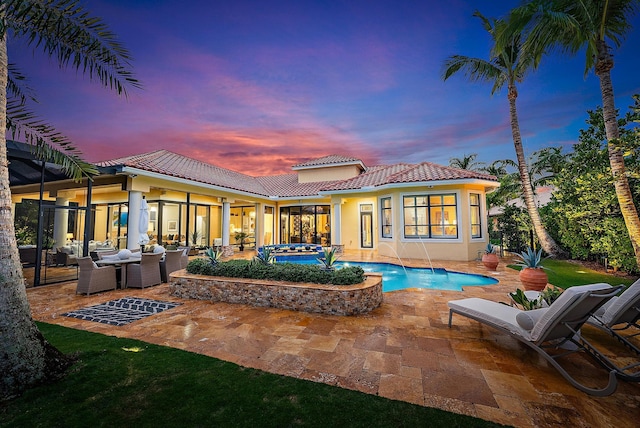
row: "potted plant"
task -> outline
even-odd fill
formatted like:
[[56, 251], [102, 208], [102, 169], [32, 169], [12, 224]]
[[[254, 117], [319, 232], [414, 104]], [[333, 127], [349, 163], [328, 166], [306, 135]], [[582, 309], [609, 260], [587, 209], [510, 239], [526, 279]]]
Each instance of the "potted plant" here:
[[244, 251], [244, 246], [245, 242], [249, 236], [249, 234], [245, 232], [238, 232], [236, 233], [235, 233], [234, 237], [237, 242], [239, 242], [239, 247], [240, 251]]
[[525, 290], [529, 290], [542, 291], [546, 286], [548, 282], [548, 277], [541, 263], [542, 261], [542, 249], [536, 252], [536, 251], [529, 247], [527, 250], [517, 255], [521, 260], [515, 265], [523, 267], [522, 268], [519, 274], [520, 281], [523, 285]]
[[197, 247], [198, 245], [198, 243], [202, 236], [199, 230], [194, 229], [192, 233], [190, 235], [190, 243], [193, 247]]
[[488, 243], [486, 248], [482, 257], [482, 262], [487, 269], [494, 271], [496, 270], [499, 263], [499, 258], [495, 251], [496, 248], [490, 243]]

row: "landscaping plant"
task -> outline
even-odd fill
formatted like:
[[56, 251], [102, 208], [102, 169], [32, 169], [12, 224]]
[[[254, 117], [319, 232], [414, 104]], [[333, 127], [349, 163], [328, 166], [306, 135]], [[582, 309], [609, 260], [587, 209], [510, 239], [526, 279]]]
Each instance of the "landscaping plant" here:
[[335, 246], [331, 248], [324, 248], [323, 252], [323, 256], [316, 259], [323, 265], [323, 269], [328, 270], [335, 270], [335, 264], [339, 258], [337, 255]]
[[342, 285], [358, 284], [364, 281], [364, 271], [361, 267], [355, 266], [344, 267], [336, 270], [326, 270], [317, 265], [307, 265], [291, 263], [277, 263], [273, 264], [259, 263], [247, 260], [231, 260], [217, 263], [214, 265], [204, 259], [193, 259], [187, 266], [187, 273], [225, 277], [259, 279], [281, 281]]

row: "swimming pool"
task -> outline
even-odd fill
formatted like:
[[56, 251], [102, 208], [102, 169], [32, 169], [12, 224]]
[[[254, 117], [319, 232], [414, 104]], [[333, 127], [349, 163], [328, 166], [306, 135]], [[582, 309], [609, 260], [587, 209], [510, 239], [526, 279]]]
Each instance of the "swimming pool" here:
[[[409, 288], [421, 288], [462, 291], [462, 286], [481, 286], [495, 284], [499, 281], [487, 276], [448, 271], [441, 268], [414, 268], [388, 263], [357, 262], [337, 261], [335, 267], [350, 266], [361, 266], [365, 272], [374, 272], [381, 273], [383, 278], [383, 292], [387, 292]], [[288, 257], [276, 256], [277, 262], [286, 262], [306, 264], [319, 264], [315, 257], [305, 255]]]

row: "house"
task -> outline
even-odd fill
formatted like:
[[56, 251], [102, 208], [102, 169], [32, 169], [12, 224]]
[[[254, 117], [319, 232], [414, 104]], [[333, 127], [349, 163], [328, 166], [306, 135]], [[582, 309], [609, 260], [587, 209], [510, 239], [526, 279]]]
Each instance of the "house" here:
[[[305, 243], [349, 249], [376, 250], [381, 255], [406, 258], [457, 260], [473, 260], [488, 242], [485, 195], [500, 185], [495, 177], [474, 171], [457, 169], [428, 162], [367, 166], [360, 159], [338, 155], [331, 155], [294, 165], [290, 174], [254, 177], [164, 150], [119, 158], [99, 163], [101, 174], [91, 182], [75, 183], [69, 179], [44, 183], [43, 197], [54, 209], [54, 242], [75, 238], [85, 250], [88, 246], [108, 243], [118, 248], [137, 248], [140, 236], [137, 218], [144, 197], [149, 208], [149, 219], [146, 232], [153, 243], [160, 245], [183, 244], [194, 246], [219, 246], [228, 253], [237, 248], [236, 234], [243, 231], [249, 238], [245, 245], [259, 247], [264, 245]], [[38, 199], [39, 183], [11, 185], [14, 205], [29, 199]]]

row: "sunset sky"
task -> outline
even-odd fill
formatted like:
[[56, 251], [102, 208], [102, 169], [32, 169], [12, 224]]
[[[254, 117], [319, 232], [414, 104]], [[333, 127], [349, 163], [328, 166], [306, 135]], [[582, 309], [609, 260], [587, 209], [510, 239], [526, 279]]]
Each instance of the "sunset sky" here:
[[[132, 53], [135, 74], [145, 88], [130, 90], [128, 99], [121, 98], [72, 70], [59, 70], [51, 60], [17, 42], [9, 40], [9, 61], [16, 64], [28, 77], [40, 103], [35, 108], [40, 115], [74, 141], [90, 162], [164, 149], [252, 175], [291, 173], [291, 165], [332, 153], [362, 158], [366, 165], [430, 161], [447, 165], [450, 158], [478, 152], [481, 162], [515, 157], [509, 123], [506, 88], [492, 97], [490, 84], [470, 83], [461, 75], [442, 82], [443, 61], [452, 54], [488, 58], [489, 37], [473, 13], [476, 9], [488, 16], [501, 16], [521, 1], [414, 1], [392, 0], [337, 1], [193, 0], [182, 2], [163, 0], [89, 0], [84, 2], [91, 13], [104, 19]], [[547, 57], [539, 70], [529, 75], [519, 87], [518, 109], [525, 150], [529, 153], [546, 146], [572, 146], [585, 122], [587, 111], [601, 104], [598, 80], [592, 73], [584, 78], [584, 53], [572, 58]], [[615, 55], [615, 67], [612, 72], [617, 107], [624, 113], [632, 103], [631, 94], [640, 93], [640, 18], [633, 17], [634, 28]]]

